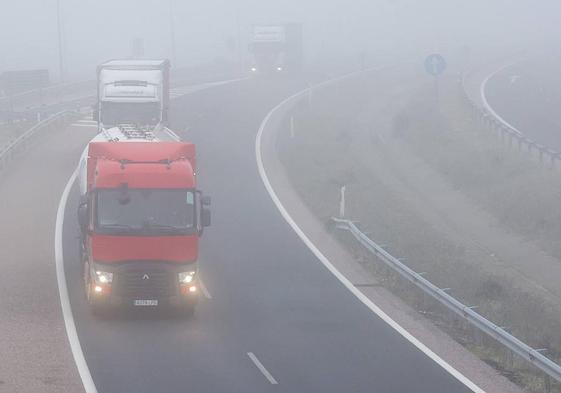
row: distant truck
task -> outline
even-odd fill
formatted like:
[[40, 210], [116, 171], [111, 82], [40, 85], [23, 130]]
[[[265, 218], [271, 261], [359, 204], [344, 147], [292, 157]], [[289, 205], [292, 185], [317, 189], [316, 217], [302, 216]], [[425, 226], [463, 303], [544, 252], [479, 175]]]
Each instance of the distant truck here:
[[156, 60], [146, 60], [127, 59], [123, 60], [112, 60], [97, 66], [97, 103], [94, 110], [94, 120], [98, 121], [100, 128], [109, 128], [125, 124], [158, 127], [167, 126], [168, 117], [170, 86], [170, 63], [168, 59]]
[[171, 306], [189, 313], [194, 311], [198, 298], [198, 238], [210, 223], [210, 198], [197, 189], [195, 145], [180, 141], [178, 136], [165, 126], [169, 96], [169, 61], [116, 60], [103, 64], [98, 69], [99, 111], [97, 115], [100, 131], [84, 149], [79, 166], [80, 203], [78, 209], [78, 218], [81, 231], [80, 247], [85, 291], [88, 302], [95, 313], [114, 306], [153, 307]]
[[281, 25], [252, 25], [252, 32], [249, 47], [251, 58], [250, 70], [252, 74], [259, 75], [269, 75], [299, 72], [302, 67], [302, 26], [299, 24], [283, 24]]

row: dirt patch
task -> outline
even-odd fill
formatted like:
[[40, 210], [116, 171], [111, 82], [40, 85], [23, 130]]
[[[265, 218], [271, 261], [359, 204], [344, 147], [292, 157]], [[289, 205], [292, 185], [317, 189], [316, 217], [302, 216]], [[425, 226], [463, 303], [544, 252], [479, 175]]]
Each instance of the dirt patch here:
[[[513, 334], [536, 348], [548, 348], [548, 356], [557, 361], [561, 358], [561, 304], [555, 276], [559, 268], [554, 232], [561, 229], [561, 221], [556, 218], [561, 209], [553, 204], [561, 195], [561, 176], [508, 151], [486, 130], [477, 124], [462, 101], [456, 81], [450, 78], [442, 85], [439, 110], [435, 108], [431, 85], [422, 74], [401, 70], [386, 71], [383, 77], [358, 78], [315, 95], [310, 103], [303, 105], [294, 117], [294, 133], [282, 133], [278, 146], [280, 157], [293, 184], [314, 214], [327, 222], [328, 218], [338, 214], [340, 186], [347, 185], [346, 213], [351, 219], [359, 220], [364, 231], [415, 270], [426, 272], [429, 279], [437, 285], [450, 288], [454, 296], [465, 303], [478, 306], [478, 312], [500, 325], [509, 327]], [[382, 282], [419, 310], [428, 315], [458, 340], [510, 378], [531, 391], [544, 391], [544, 379], [495, 343], [478, 334], [406, 284], [358, 247], [355, 242], [341, 234], [340, 239], [362, 263], [377, 274]]]

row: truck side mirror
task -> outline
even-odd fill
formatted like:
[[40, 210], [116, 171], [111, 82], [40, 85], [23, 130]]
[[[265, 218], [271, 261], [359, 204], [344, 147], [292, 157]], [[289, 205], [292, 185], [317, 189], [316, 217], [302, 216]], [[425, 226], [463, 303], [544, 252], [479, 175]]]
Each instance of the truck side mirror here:
[[201, 196], [201, 204], [204, 206], [210, 206], [211, 204], [211, 197], [207, 195], [203, 195], [205, 196]]
[[80, 228], [83, 234], [84, 232], [85, 234], [88, 224], [88, 207], [86, 202], [81, 202], [78, 208], [78, 219]]
[[202, 227], [209, 227], [211, 224], [211, 212], [209, 209], [203, 208], [201, 211], [201, 221]]

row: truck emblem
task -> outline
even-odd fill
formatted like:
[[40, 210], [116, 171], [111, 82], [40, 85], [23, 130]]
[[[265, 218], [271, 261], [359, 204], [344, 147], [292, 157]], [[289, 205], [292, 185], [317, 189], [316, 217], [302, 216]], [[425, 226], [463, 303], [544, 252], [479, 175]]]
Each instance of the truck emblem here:
[[148, 280], [150, 278], [148, 274], [144, 274], [142, 278], [142, 280]]

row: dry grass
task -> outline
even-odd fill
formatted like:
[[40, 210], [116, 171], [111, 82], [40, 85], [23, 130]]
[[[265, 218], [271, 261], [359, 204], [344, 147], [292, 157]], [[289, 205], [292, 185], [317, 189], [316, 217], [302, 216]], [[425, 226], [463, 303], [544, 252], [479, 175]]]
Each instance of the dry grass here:
[[[409, 124], [414, 123], [421, 125], [417, 127], [409, 127], [396, 130], [415, 150], [424, 159], [432, 165], [452, 183], [494, 214], [504, 226], [533, 239], [538, 240], [546, 251], [557, 258], [561, 258], [561, 202], [561, 177], [558, 171], [544, 170], [543, 166], [524, 153], [517, 154], [501, 144], [499, 140], [487, 129], [473, 119], [454, 82], [448, 81], [445, 92], [447, 99], [442, 102], [442, 116], [437, 116], [425, 98], [427, 94], [426, 88], [420, 89], [402, 110], [401, 115], [409, 120]], [[440, 149], [435, 149], [434, 140], [439, 140]]]

